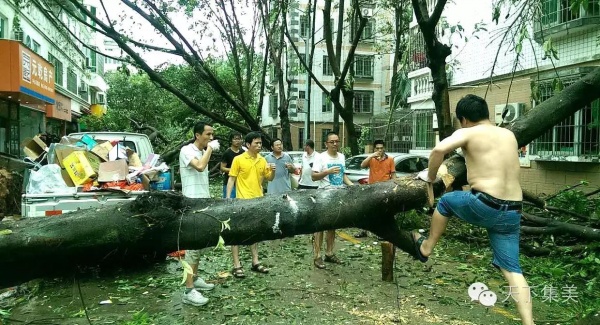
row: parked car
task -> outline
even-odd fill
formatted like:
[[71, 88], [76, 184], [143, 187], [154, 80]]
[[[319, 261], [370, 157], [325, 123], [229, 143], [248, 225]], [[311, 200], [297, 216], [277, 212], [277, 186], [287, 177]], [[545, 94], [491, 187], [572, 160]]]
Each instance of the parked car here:
[[[419, 172], [428, 167], [428, 159], [427, 157], [415, 154], [401, 153], [385, 153], [394, 159], [397, 177], [401, 177], [413, 173]], [[369, 168], [361, 168], [360, 166], [362, 162], [369, 154], [361, 154], [348, 158], [345, 163], [346, 172], [345, 173], [348, 178], [355, 184], [368, 184]]]

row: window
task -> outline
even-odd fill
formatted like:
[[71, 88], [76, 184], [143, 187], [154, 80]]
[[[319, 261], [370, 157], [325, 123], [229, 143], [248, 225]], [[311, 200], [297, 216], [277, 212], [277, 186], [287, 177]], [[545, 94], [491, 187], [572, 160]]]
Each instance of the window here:
[[369, 18], [364, 28], [361, 36], [361, 40], [366, 40], [371, 39], [374, 37], [375, 27], [375, 19], [373, 18]]
[[373, 113], [373, 107], [374, 91], [354, 91], [354, 113]]
[[414, 124], [413, 129], [415, 130], [414, 135], [415, 139], [414, 148], [417, 149], [432, 149], [435, 144], [435, 134], [433, 130], [433, 118], [434, 110], [416, 110], [414, 113]]
[[355, 69], [355, 78], [368, 78], [373, 79], [373, 70], [374, 56], [356, 55], [354, 63]]
[[[598, 121], [598, 117], [600, 113], [600, 100], [597, 99], [590, 104], [582, 108], [573, 115], [565, 119], [543, 135], [531, 143], [531, 154], [539, 156], [541, 160], [554, 158], [563, 159], [568, 156], [574, 157], [591, 156], [597, 157], [600, 153], [599, 145], [600, 141]], [[554, 95], [552, 82], [539, 85], [540, 94], [539, 92], [540, 103]], [[563, 78], [564, 88], [579, 80], [579, 76], [568, 79]]]
[[428, 159], [419, 157], [411, 157], [400, 161], [396, 163], [396, 172], [405, 173], [416, 173], [421, 171], [428, 167]]
[[[97, 54], [94, 50], [90, 49], [87, 49], [88, 54], [86, 60], [87, 67], [90, 71], [94, 72], [98, 72], [96, 71], [97, 63]], [[93, 47], [91, 48], [95, 49], [97, 48]]]
[[298, 95], [297, 104], [297, 112], [302, 113], [300, 112], [304, 112], [305, 100], [305, 91], [299, 91]]
[[7, 19], [1, 16], [0, 17], [0, 39], [8, 38], [8, 34], [7, 30], [8, 26]]
[[75, 72], [71, 69], [68, 69], [67, 72], [67, 89], [76, 95], [78, 92], [77, 86], [78, 88], [77, 76]]
[[[92, 16], [92, 17], [96, 17], [96, 13], [97, 11], [96, 7], [92, 6], [90, 6], [89, 9]], [[96, 26], [95, 20], [94, 22], [93, 19], [89, 18], [90, 22], [90, 23], [92, 26]]]
[[325, 142], [327, 139], [327, 134], [331, 132], [333, 130], [329, 129], [322, 129], [321, 132], [321, 145], [322, 150], [326, 150]]
[[302, 150], [304, 146], [304, 128], [299, 128], [298, 131], [298, 146], [299, 150]]
[[278, 95], [276, 94], [271, 94], [269, 100], [269, 115], [274, 118], [277, 117], [278, 107]]
[[310, 34], [310, 23], [307, 15], [301, 15], [300, 18], [300, 37], [306, 39]]
[[541, 20], [542, 25], [548, 27], [567, 22], [583, 17], [596, 16], [600, 15], [600, 0], [594, 0], [584, 1], [582, 5], [571, 10], [571, 5], [572, 1], [568, 0], [543, 0], [541, 4], [542, 13]]
[[386, 105], [390, 105], [391, 101], [391, 95], [386, 95], [385, 98], [385, 103]]
[[332, 103], [329, 97], [326, 93], [323, 92], [322, 95], [322, 112], [332, 112]]
[[[375, 23], [376, 23], [374, 18], [369, 18], [366, 23], [361, 34], [360, 41], [372, 41], [374, 37], [375, 31]], [[360, 23], [358, 19], [357, 19], [353, 25], [351, 27], [351, 32], [349, 36], [349, 42], [352, 42]]]
[[324, 76], [332, 76], [333, 74], [331, 65], [329, 61], [328, 56], [323, 56], [323, 71], [322, 71]]
[[32, 43], [32, 51], [38, 54], [42, 54], [40, 53], [41, 49], [41, 46], [37, 41], [33, 40]]
[[63, 65], [61, 61], [60, 61], [55, 57], [51, 54], [49, 52], [48, 57], [48, 61], [54, 65], [55, 73], [54, 71], [54, 76], [55, 84], [57, 84], [61, 86], [64, 86], [63, 81]]

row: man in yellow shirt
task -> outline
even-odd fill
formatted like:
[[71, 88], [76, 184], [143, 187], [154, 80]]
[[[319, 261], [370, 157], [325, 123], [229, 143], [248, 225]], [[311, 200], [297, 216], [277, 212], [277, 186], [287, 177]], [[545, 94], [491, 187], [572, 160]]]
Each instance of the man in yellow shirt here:
[[[235, 157], [229, 172], [229, 177], [226, 192], [226, 197], [231, 198], [232, 191], [235, 185], [237, 199], [250, 199], [262, 197], [264, 192], [262, 185], [264, 180], [272, 181], [275, 174], [275, 164], [268, 164], [265, 158], [260, 155], [262, 144], [261, 134], [257, 132], [250, 132], [244, 139], [248, 150], [242, 154]], [[258, 253], [257, 244], [251, 244], [252, 266], [251, 270], [260, 273], [268, 273], [269, 269], [260, 264], [258, 257]], [[232, 250], [234, 267], [232, 272], [234, 277], [241, 278], [245, 277], [239, 258], [239, 246], [232, 246]]]

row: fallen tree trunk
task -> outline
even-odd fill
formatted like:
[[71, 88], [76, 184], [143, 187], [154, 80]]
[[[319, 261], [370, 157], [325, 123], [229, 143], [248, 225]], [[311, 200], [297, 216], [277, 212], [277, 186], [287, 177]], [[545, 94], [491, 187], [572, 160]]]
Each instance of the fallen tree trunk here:
[[[272, 196], [251, 200], [200, 199], [192, 200], [173, 193], [154, 192], [128, 204], [96, 210], [85, 210], [56, 217], [29, 219], [14, 223], [3, 223], [5, 234], [9, 229], [10, 234], [0, 235], [0, 288], [33, 278], [50, 275], [54, 271], [61, 272], [76, 265], [94, 265], [104, 261], [127, 258], [141, 254], [162, 254], [180, 249], [198, 249], [217, 245], [221, 235], [227, 245], [246, 245], [257, 242], [282, 238], [324, 230], [348, 227], [356, 227], [369, 230], [393, 243], [404, 251], [412, 252], [412, 242], [407, 233], [399, 228], [393, 216], [398, 212], [424, 206], [426, 199], [426, 184], [405, 178], [397, 181], [337, 190], [303, 190], [280, 196]], [[229, 219], [230, 228], [221, 232], [223, 222]]]

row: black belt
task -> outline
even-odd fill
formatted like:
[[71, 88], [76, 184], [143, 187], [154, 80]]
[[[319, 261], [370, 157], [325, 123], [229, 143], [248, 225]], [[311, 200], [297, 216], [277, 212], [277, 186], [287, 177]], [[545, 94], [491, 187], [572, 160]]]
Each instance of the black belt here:
[[474, 189], [470, 190], [474, 195], [481, 194], [477, 196], [481, 202], [485, 204], [489, 207], [498, 210], [522, 210], [522, 202], [518, 201], [514, 201], [504, 200], [498, 199], [484, 192], [479, 191]]

